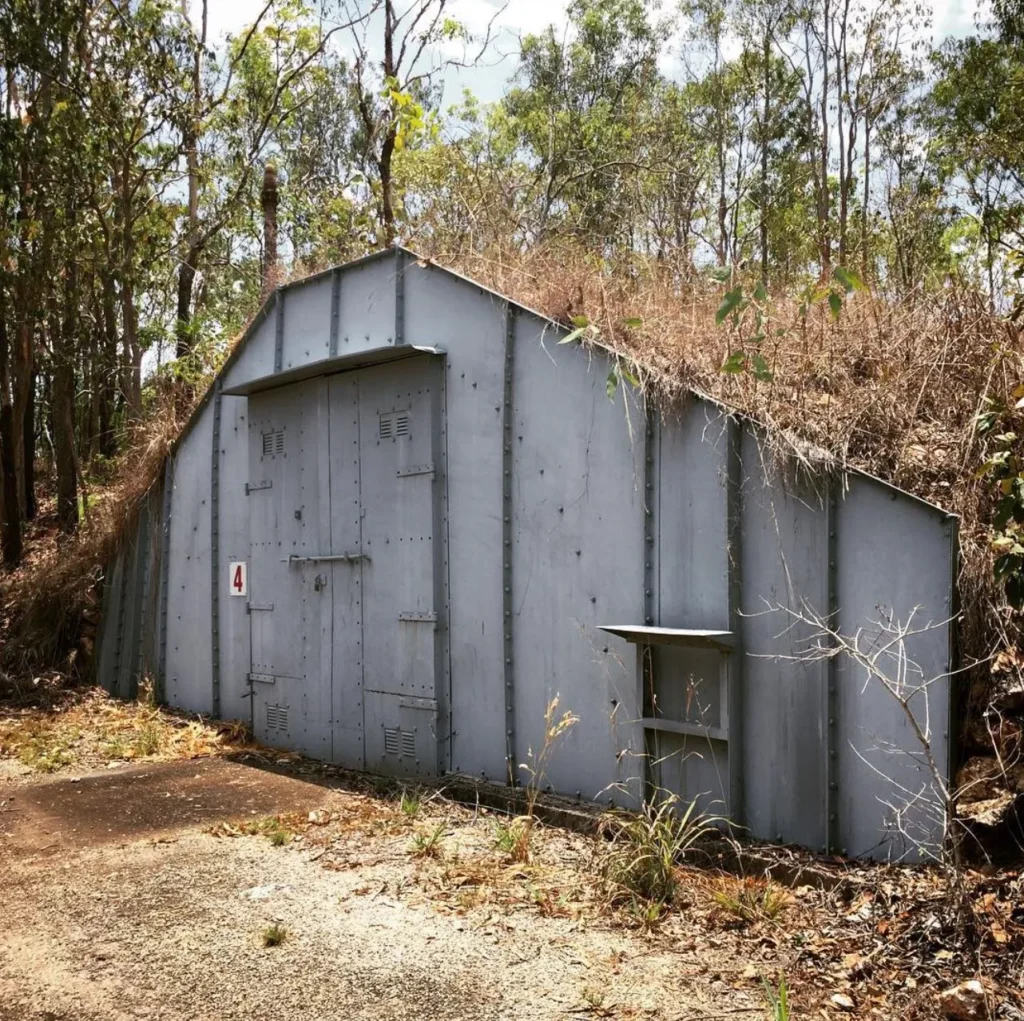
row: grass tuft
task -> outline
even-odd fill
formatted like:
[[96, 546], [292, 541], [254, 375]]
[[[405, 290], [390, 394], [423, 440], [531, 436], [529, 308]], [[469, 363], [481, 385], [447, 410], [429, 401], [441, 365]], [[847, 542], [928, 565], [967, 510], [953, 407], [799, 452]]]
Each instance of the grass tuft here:
[[746, 924], [751, 924], [763, 921], [775, 921], [790, 904], [791, 898], [787, 891], [771, 881], [761, 881], [748, 877], [729, 888], [716, 891], [712, 897], [719, 909]]
[[678, 887], [677, 867], [697, 842], [713, 830], [714, 818], [698, 810], [694, 801], [684, 806], [676, 795], [661, 791], [656, 800], [645, 801], [639, 814], [626, 816], [614, 815], [604, 818], [603, 827], [612, 844], [605, 854], [601, 870], [613, 903], [628, 903], [636, 910], [639, 902], [640, 913], [657, 921], [661, 911], [647, 912], [646, 905], [666, 906], [676, 898]]
[[289, 932], [287, 928], [280, 924], [275, 922], [263, 930], [262, 935], [263, 945], [266, 947], [275, 947], [280, 945], [288, 938]]
[[441, 841], [446, 829], [446, 823], [440, 822], [430, 831], [420, 831], [413, 838], [410, 848], [410, 853], [416, 857], [431, 857], [436, 858], [441, 856], [443, 849]]

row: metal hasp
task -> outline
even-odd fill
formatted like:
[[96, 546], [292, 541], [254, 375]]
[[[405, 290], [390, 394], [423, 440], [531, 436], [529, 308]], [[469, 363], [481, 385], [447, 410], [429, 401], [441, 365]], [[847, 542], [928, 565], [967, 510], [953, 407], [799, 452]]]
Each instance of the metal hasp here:
[[512, 551], [513, 529], [512, 475], [513, 467], [512, 437], [513, 427], [513, 393], [516, 308], [510, 303], [506, 303], [504, 353], [502, 420], [502, 520], [503, 650], [505, 701], [506, 777], [509, 786], [516, 785], [515, 702], [513, 648], [513, 598]]
[[343, 553], [345, 554], [321, 555], [290, 555], [286, 558], [282, 558], [282, 562], [290, 564], [305, 562], [347, 562], [370, 561], [371, 559], [369, 555], [361, 553]]

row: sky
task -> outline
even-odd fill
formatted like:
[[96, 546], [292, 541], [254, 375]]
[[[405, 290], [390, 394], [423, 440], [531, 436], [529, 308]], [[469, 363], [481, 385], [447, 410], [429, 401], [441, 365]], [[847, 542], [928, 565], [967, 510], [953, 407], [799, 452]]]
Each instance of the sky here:
[[[568, 0], [473, 0], [450, 0], [449, 15], [462, 23], [473, 36], [483, 37], [491, 18], [495, 19], [492, 45], [478, 67], [450, 70], [444, 77], [445, 92], [443, 101], [445, 105], [456, 102], [463, 88], [470, 88], [482, 101], [491, 102], [500, 98], [516, 68], [520, 36], [540, 32], [550, 24], [560, 27], [565, 25]], [[936, 43], [949, 36], [964, 36], [972, 32], [980, 0], [932, 0], [932, 39]], [[209, 0], [208, 26], [211, 42], [229, 33], [236, 34], [254, 19], [267, 0]], [[664, 70], [669, 72], [679, 55], [669, 52], [664, 59]], [[194, 13], [200, 6], [198, 0], [192, 0], [191, 7]]]

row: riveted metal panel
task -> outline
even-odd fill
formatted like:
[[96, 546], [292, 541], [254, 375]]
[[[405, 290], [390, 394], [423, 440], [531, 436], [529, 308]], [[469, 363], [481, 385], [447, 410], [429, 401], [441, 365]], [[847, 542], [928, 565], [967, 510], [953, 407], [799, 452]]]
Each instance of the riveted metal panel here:
[[329, 357], [331, 353], [332, 300], [333, 277], [326, 277], [311, 282], [301, 289], [289, 290], [283, 323], [282, 371]]
[[211, 687], [212, 655], [210, 615], [211, 601], [211, 520], [210, 499], [213, 422], [213, 405], [210, 401], [176, 452], [170, 520], [167, 608], [167, 668], [166, 691], [169, 704], [194, 712], [210, 713], [212, 709]]
[[580, 719], [560, 744], [546, 773], [556, 789], [593, 796], [609, 784], [638, 775], [641, 749], [635, 659], [632, 647], [595, 629], [604, 622], [641, 620], [644, 608], [643, 411], [625, 382], [610, 401], [606, 394], [607, 359], [574, 346], [561, 346], [538, 318], [520, 312], [516, 324], [513, 507], [514, 644], [517, 746], [538, 751], [543, 741], [545, 708], [559, 694], [559, 711], [572, 710]]
[[434, 697], [434, 653], [435, 627], [429, 615], [436, 613], [435, 602], [433, 545], [435, 538], [433, 482], [430, 476], [400, 474], [404, 467], [433, 460], [433, 418], [438, 381], [426, 360], [415, 360], [360, 372], [360, 485], [362, 512], [362, 551], [366, 557], [362, 564], [365, 649], [363, 679], [368, 690]]
[[822, 613], [827, 612], [827, 522], [822, 481], [800, 478], [791, 464], [777, 463], [752, 431], [744, 428], [742, 442], [741, 566], [745, 688], [743, 712], [744, 732], [742, 767], [745, 784], [747, 825], [759, 837], [797, 843], [820, 849], [825, 844], [825, 747], [822, 726], [828, 672], [824, 662], [804, 662], [799, 658], [807, 647], [811, 630], [794, 624], [784, 611], [769, 612], [777, 605], [800, 613], [806, 605]]
[[155, 687], [154, 696], [158, 704], [166, 701], [167, 652], [168, 616], [169, 566], [171, 553], [170, 534], [170, 524], [173, 493], [173, 474], [175, 455], [170, 454], [165, 458], [161, 499], [161, 541], [159, 563], [159, 600], [157, 614], [157, 642]]
[[[249, 492], [248, 500], [250, 525], [249, 601], [274, 605], [273, 611], [250, 613], [252, 644], [252, 673], [273, 676], [275, 683], [252, 687], [254, 732], [259, 739], [297, 749], [314, 757], [330, 759], [332, 751], [332, 727], [330, 641], [333, 612], [329, 565], [314, 559], [330, 549], [328, 460], [327, 447], [329, 433], [326, 379], [321, 378], [256, 395], [249, 399], [249, 476], [273, 483], [270, 487]], [[279, 433], [284, 437], [265, 452], [264, 435]], [[282, 710], [287, 710], [287, 729], [282, 728]]]
[[663, 413], [660, 433], [657, 514], [657, 551], [660, 621], [662, 626], [728, 630], [728, 536], [726, 439], [727, 419], [717, 408], [695, 399], [687, 399], [682, 406]]
[[97, 666], [97, 677], [100, 685], [113, 695], [118, 696], [119, 661], [121, 652], [123, 623], [122, 610], [124, 594], [125, 553], [123, 547], [106, 567], [101, 610], [101, 626]]
[[[921, 689], [909, 703], [917, 721], [928, 734], [937, 764], [949, 774], [948, 746], [950, 633], [948, 620], [953, 609], [951, 569], [955, 539], [954, 521], [936, 510], [864, 478], [852, 476], [836, 508], [836, 580], [839, 629], [845, 635], [859, 634], [859, 649], [869, 655], [885, 642], [884, 626], [909, 623], [922, 633], [908, 639], [903, 648], [906, 683]], [[854, 856], [918, 859], [921, 843], [937, 850], [942, 834], [938, 797], [920, 744], [897, 701], [849, 657], [840, 654], [836, 664], [838, 735], [838, 827], [841, 849]], [[891, 678], [897, 678], [902, 665], [891, 656], [879, 663]], [[897, 815], [910, 799], [915, 806]]]
[[392, 257], [349, 268], [341, 278], [339, 326], [337, 355], [346, 355], [395, 343], [396, 279], [396, 263]]
[[[398, 696], [437, 699], [438, 643], [444, 612], [437, 604], [435, 543], [441, 540], [434, 480], [430, 475], [402, 473], [402, 468], [435, 460], [438, 435], [435, 425], [441, 406], [441, 363], [422, 357], [359, 372], [359, 432], [363, 654], [363, 692], [365, 711], [365, 750], [368, 767], [387, 772], [402, 772], [410, 763], [394, 759], [382, 743], [387, 732], [400, 727]], [[416, 771], [421, 774], [437, 772], [437, 714], [418, 711]]]
[[224, 389], [250, 380], [269, 375], [275, 371], [275, 359], [276, 317], [271, 304], [270, 311], [255, 327], [225, 372], [223, 378]]
[[449, 769], [494, 779], [505, 777], [504, 621], [503, 587], [503, 445], [505, 321], [505, 302], [439, 269], [409, 261], [405, 269], [406, 341], [413, 346], [445, 346], [445, 411], [440, 424], [444, 431], [442, 455], [446, 457], [447, 524], [450, 633], [450, 718], [443, 729], [451, 731]]
[[250, 643], [250, 622], [247, 610], [247, 599], [230, 595], [229, 564], [236, 562], [247, 562], [249, 558], [249, 499], [244, 492], [248, 477], [248, 450], [249, 438], [247, 399], [225, 395], [222, 399], [220, 441], [219, 558], [216, 580], [219, 589], [221, 712], [225, 718], [240, 719], [251, 723], [251, 705], [247, 676], [251, 668]]

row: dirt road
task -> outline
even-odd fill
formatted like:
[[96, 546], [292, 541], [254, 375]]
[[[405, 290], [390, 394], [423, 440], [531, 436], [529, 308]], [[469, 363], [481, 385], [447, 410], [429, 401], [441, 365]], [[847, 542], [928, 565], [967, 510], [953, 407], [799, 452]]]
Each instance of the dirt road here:
[[[493, 859], [494, 819], [452, 806], [404, 806], [276, 775], [241, 764], [216, 759], [127, 766], [80, 778], [0, 777], [0, 1020], [5, 1021], [87, 1021], [133, 1019], [429, 1019], [702, 1018], [727, 1012], [738, 1018], [765, 1016], [758, 984], [738, 981], [746, 962], [702, 940], [699, 948], [678, 931], [644, 935], [586, 910], [586, 889], [572, 880], [563, 863], [585, 853], [581, 838], [552, 834], [551, 862], [516, 868]], [[310, 812], [321, 826], [300, 826], [277, 846], [264, 834], [241, 835], [223, 821], [279, 818], [308, 821]], [[266, 930], [276, 924], [286, 933], [279, 946], [264, 946]]]

